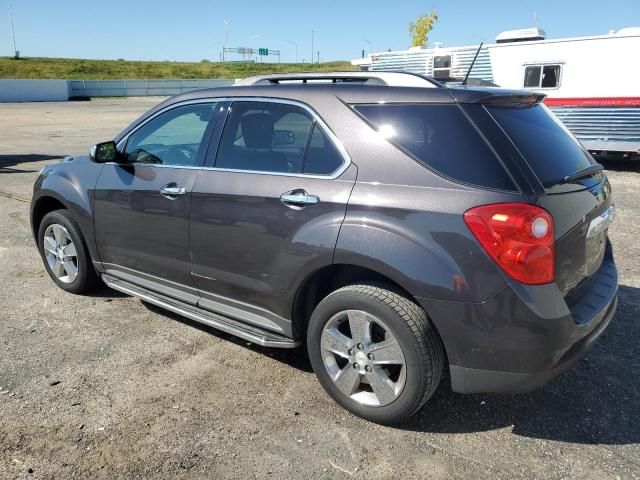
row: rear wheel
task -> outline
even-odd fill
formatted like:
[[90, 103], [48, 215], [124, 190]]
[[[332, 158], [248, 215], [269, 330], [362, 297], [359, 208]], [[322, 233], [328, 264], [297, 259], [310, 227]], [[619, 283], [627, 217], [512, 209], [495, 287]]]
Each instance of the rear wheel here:
[[92, 289], [97, 284], [97, 275], [94, 268], [79, 227], [72, 215], [66, 210], [57, 210], [46, 214], [40, 225], [38, 234], [39, 248], [48, 274], [59, 287], [66, 291], [77, 294], [84, 293]]
[[380, 423], [396, 423], [406, 419], [417, 412], [433, 394], [439, 383], [443, 369], [444, 353], [440, 338], [424, 312], [417, 304], [401, 295], [381, 287], [369, 285], [354, 285], [339, 289], [322, 300], [313, 312], [308, 329], [307, 341], [311, 363], [320, 382], [329, 395], [344, 407], [359, 416]]

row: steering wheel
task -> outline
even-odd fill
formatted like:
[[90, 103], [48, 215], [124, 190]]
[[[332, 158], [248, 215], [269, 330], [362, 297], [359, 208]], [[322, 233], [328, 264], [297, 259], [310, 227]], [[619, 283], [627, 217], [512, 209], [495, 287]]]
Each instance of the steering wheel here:
[[165, 156], [166, 160], [165, 164], [182, 164], [185, 160], [190, 163], [196, 157], [197, 151], [193, 148], [189, 146], [185, 145], [172, 146], [166, 153]]

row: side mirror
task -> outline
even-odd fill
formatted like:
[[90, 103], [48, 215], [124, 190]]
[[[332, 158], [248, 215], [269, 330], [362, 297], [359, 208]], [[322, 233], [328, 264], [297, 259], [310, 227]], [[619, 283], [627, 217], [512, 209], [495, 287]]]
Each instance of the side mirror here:
[[118, 156], [118, 154], [115, 142], [111, 141], [97, 144], [91, 147], [90, 152], [90, 156], [91, 160], [97, 163], [115, 162]]

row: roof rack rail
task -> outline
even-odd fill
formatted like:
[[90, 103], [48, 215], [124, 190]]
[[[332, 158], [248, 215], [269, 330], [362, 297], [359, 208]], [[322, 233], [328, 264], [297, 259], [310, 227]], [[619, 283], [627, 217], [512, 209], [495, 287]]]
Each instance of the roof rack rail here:
[[420, 87], [433, 88], [442, 87], [442, 84], [431, 78], [418, 74], [407, 72], [370, 72], [357, 71], [355, 72], [327, 72], [309, 73], [275, 74], [259, 75], [237, 80], [233, 86], [272, 85], [299, 83], [305, 84], [310, 83], [316, 84], [331, 83], [358, 84], [386, 86]]

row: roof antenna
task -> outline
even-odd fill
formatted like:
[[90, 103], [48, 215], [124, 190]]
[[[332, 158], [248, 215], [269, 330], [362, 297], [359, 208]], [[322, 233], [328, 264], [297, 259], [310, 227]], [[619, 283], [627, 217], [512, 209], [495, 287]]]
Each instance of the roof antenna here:
[[463, 81], [461, 85], [466, 85], [470, 74], [479, 53], [483, 45], [483, 42], [481, 42], [477, 50], [469, 68]]

